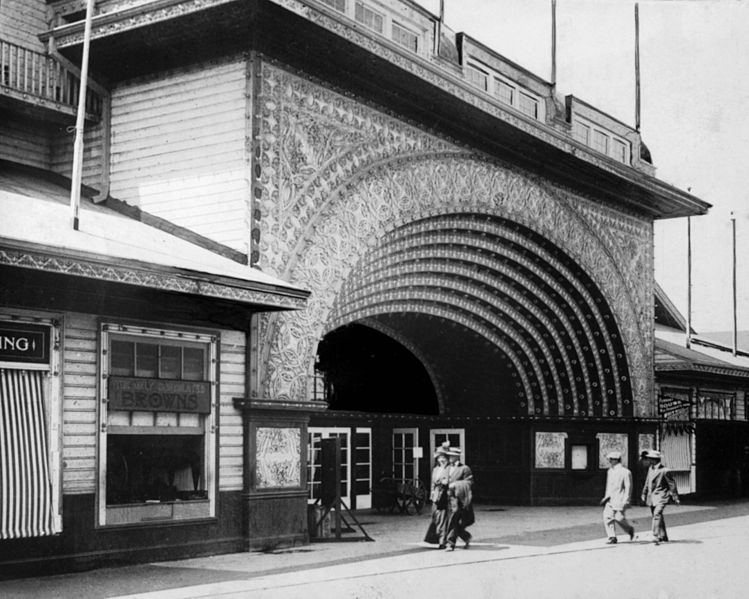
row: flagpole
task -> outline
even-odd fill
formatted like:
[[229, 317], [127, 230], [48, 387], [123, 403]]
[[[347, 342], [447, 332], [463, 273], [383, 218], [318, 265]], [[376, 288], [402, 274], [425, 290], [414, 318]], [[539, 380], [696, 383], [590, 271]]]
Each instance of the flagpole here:
[[639, 3], [635, 3], [634, 9], [635, 25], [635, 97], [635, 125], [636, 131], [640, 131], [641, 122], [640, 121], [640, 105], [641, 101], [640, 94], [640, 67], [639, 44]]
[[732, 232], [732, 252], [733, 256], [732, 265], [732, 281], [733, 303], [733, 356], [737, 356], [738, 347], [737, 314], [737, 266], [736, 243], [736, 220], [733, 212], [731, 212]]
[[71, 222], [74, 230], [79, 230], [79, 211], [82, 177], [84, 122], [85, 118], [89, 55], [92, 15], [93, 17], [94, 0], [87, 0], [81, 70], [79, 92], [72, 165], [70, 202]]
[[691, 324], [692, 302], [692, 263], [691, 240], [691, 217], [687, 216], [687, 271], [687, 303], [686, 326], [686, 348], [690, 348], [691, 344]]
[[551, 0], [552, 16], [552, 31], [551, 54], [551, 83], [552, 87], [556, 86], [557, 71], [556, 56], [556, 41], [557, 43], [556, 34], [556, 0]]

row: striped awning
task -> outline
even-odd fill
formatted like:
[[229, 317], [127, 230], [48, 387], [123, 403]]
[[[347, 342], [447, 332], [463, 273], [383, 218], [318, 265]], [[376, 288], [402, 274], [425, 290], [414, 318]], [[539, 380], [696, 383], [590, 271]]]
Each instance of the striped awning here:
[[52, 487], [50, 482], [48, 445], [45, 418], [42, 380], [46, 373], [40, 371], [8, 369], [0, 369], [0, 539], [8, 539], [53, 535]]

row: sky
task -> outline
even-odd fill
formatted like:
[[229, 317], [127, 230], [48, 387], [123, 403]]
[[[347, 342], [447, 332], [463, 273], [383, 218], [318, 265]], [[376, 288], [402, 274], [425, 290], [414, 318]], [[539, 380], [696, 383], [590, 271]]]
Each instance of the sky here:
[[[692, 280], [691, 317], [693, 329], [699, 333], [733, 330], [733, 227], [731, 219], [735, 218], [736, 242], [737, 318], [739, 330], [749, 330], [749, 117], [749, 0], [639, 0], [641, 116], [641, 137], [650, 150], [658, 178], [713, 205], [707, 216], [691, 217]], [[561, 97], [571, 93], [634, 128], [635, 122], [635, 0], [556, 0], [556, 37], [557, 89]], [[461, 31], [548, 81], [551, 77], [551, 0], [444, 0], [445, 24], [456, 32]], [[687, 218], [657, 221], [655, 225], [655, 278], [682, 314], [687, 316], [688, 263]], [[419, 4], [438, 15], [439, 0], [419, 0]]]

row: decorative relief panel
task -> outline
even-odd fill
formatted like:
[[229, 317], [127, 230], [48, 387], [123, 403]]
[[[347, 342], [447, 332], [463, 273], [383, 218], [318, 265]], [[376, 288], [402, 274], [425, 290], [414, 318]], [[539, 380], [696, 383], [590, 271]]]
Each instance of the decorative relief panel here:
[[260, 489], [273, 488], [290, 488], [301, 487], [301, 465], [300, 460], [301, 434], [299, 428], [259, 427], [256, 430], [256, 488]]
[[599, 433], [596, 435], [599, 442], [599, 468], [604, 469], [609, 467], [609, 462], [606, 456], [609, 452], [618, 451], [622, 453], [622, 463], [626, 468], [628, 461], [628, 435], [625, 433]]
[[652, 269], [652, 229], [650, 224], [548, 184], [545, 180], [463, 149], [273, 65], [263, 65], [258, 140], [262, 169], [260, 265], [265, 271], [313, 290], [306, 311], [269, 316], [263, 325], [263, 394], [280, 399], [305, 399], [317, 344], [322, 337], [336, 296], [360, 257], [388, 232], [405, 223], [436, 214], [467, 212], [494, 214], [523, 223], [565, 250], [591, 276], [610, 303], [628, 351], [636, 416], [649, 416], [653, 382], [651, 326], [652, 282], [641, 274]]
[[561, 432], [535, 432], [535, 467], [541, 469], [563, 469], [565, 466], [565, 442], [567, 438], [567, 433]]

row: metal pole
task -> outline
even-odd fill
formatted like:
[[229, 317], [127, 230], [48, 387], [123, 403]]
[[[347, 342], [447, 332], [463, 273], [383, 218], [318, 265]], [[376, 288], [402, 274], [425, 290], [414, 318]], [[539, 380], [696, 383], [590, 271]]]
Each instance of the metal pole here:
[[737, 329], [737, 266], [736, 243], [736, 220], [732, 211], [731, 215], [732, 229], [732, 251], [733, 255], [732, 266], [732, 282], [733, 304], [733, 356], [737, 355], [738, 348]]
[[688, 270], [687, 277], [687, 304], [686, 327], [686, 348], [690, 348], [691, 342], [691, 336], [692, 290], [692, 264], [691, 241], [691, 217], [687, 217], [687, 266]]
[[93, 14], [94, 0], [87, 0], [81, 70], [78, 104], [73, 155], [70, 202], [72, 228], [77, 231], [79, 227], [79, 218], [80, 190], [82, 181], [83, 141], [86, 100], [91, 24]]
[[552, 16], [552, 31], [551, 54], [551, 81], [552, 87], [556, 85], [557, 74], [556, 51], [556, 4], [556, 0], [551, 0]]
[[636, 85], [635, 90], [635, 117], [636, 131], [640, 132], [640, 68], [639, 45], [639, 3], [635, 3], [634, 11], [635, 21], [635, 80]]

